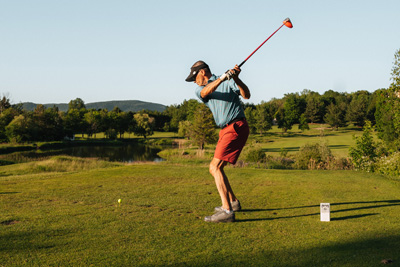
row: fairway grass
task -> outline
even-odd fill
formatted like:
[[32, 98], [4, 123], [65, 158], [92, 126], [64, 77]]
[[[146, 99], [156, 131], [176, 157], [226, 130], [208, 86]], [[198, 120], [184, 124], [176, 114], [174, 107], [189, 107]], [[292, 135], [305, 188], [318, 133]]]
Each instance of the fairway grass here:
[[257, 134], [250, 135], [249, 141], [250, 143], [255, 140], [268, 155], [277, 156], [283, 151], [287, 151], [289, 155], [293, 155], [299, 151], [301, 147], [307, 144], [326, 144], [331, 150], [333, 155], [337, 157], [347, 158], [349, 149], [352, 146], [356, 143], [353, 136], [359, 136], [363, 133], [360, 129], [353, 127], [349, 127], [341, 128], [337, 131], [332, 130], [327, 124], [310, 124], [310, 129], [303, 132], [297, 129], [297, 125], [293, 126], [293, 129], [287, 133], [283, 134], [281, 129], [280, 129], [275, 126], [269, 131], [265, 133], [262, 137]]
[[[400, 259], [400, 182], [379, 175], [352, 171], [322, 171], [270, 170], [226, 167], [226, 172], [236, 193], [242, 204], [243, 211], [236, 213], [237, 223], [217, 224], [203, 222], [203, 217], [212, 213], [215, 206], [220, 205], [220, 199], [206, 165], [182, 165], [166, 163], [143, 163], [67, 172], [43, 172], [25, 175], [19, 168], [18, 173], [6, 166], [0, 166], [0, 266], [185, 266], [380, 266], [383, 259], [390, 259], [394, 261], [391, 266], [398, 266]], [[321, 202], [331, 203], [331, 222], [321, 222], [319, 216], [319, 206]]]

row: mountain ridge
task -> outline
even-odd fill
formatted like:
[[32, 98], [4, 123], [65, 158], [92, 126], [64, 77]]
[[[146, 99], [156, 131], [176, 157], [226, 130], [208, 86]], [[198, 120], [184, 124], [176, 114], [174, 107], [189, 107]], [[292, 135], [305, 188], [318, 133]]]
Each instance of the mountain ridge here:
[[[163, 112], [167, 106], [157, 103], [149, 102], [138, 100], [112, 100], [110, 101], [102, 101], [89, 103], [85, 103], [86, 109], [106, 109], [110, 111], [116, 107], [117, 107], [123, 111], [128, 111], [137, 112], [142, 110], [146, 110]], [[68, 109], [68, 103], [48, 103], [46, 104], [41, 104], [46, 108], [57, 106], [60, 111], [66, 112]], [[24, 102], [20, 104], [22, 104], [22, 108], [29, 111], [33, 111], [39, 104], [31, 102]]]

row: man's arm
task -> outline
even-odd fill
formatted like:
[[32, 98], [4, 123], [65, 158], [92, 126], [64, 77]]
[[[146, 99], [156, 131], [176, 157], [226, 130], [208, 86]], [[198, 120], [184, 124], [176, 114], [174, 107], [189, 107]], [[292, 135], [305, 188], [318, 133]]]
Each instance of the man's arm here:
[[[245, 99], [249, 99], [250, 97], [250, 93], [249, 89], [246, 84], [243, 83], [238, 76], [241, 71], [239, 67], [237, 65], [230, 71], [233, 73], [232, 77], [240, 90], [240, 92], [241, 96]], [[214, 92], [218, 87], [226, 78], [226, 75], [225, 77], [221, 76], [221, 78], [217, 79], [214, 81], [208, 84], [201, 90], [200, 94], [202, 98], [206, 98], [206, 97]]]
[[238, 76], [241, 71], [237, 64], [233, 69], [235, 73], [233, 76], [233, 78], [236, 84], [240, 90], [240, 92], [241, 96], [245, 99], [249, 99], [251, 95], [249, 89], [246, 84], [242, 83], [244, 82], [240, 80]]
[[224, 80], [219, 79], [216, 79], [216, 80], [208, 84], [201, 90], [200, 94], [203, 99], [207, 97], [209, 95], [213, 93], [223, 81]]

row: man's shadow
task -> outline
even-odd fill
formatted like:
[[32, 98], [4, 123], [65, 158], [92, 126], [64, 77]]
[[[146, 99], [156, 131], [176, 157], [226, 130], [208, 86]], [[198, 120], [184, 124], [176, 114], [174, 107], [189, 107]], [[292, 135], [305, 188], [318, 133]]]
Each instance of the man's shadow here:
[[[380, 208], [395, 206], [400, 206], [400, 200], [383, 200], [381, 201], [368, 201], [350, 202], [334, 203], [330, 203], [331, 207], [338, 207], [339, 209], [332, 208], [331, 213], [336, 214], [336, 213], [352, 211], [361, 210], [366, 210]], [[313, 208], [318, 208], [321, 206], [320, 205], [313, 205], [292, 207], [271, 209], [245, 209], [241, 210], [241, 213], [264, 212], [273, 212], [272, 216], [265, 218], [246, 219], [240, 220], [236, 220], [236, 222], [264, 221], [276, 220], [281, 219], [287, 219], [303, 217], [314, 216], [320, 215], [320, 212], [305, 214], [296, 215], [290, 216], [275, 216], [278, 214], [277, 211], [296, 209]], [[331, 221], [336, 221], [360, 218], [377, 215], [380, 213], [367, 213], [365, 214], [331, 218]], [[340, 209], [340, 205], [359, 205], [361, 204], [366, 204], [366, 206], [350, 208], [346, 208]]]

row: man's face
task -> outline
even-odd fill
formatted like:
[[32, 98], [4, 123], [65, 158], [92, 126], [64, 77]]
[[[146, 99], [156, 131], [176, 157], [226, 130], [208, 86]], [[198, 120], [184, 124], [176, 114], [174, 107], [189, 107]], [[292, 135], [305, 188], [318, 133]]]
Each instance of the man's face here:
[[208, 79], [205, 75], [205, 70], [203, 69], [199, 71], [194, 82], [198, 85], [201, 86], [203, 86], [207, 84]]

